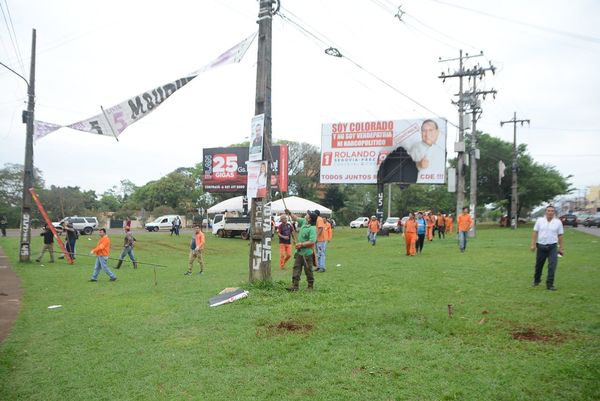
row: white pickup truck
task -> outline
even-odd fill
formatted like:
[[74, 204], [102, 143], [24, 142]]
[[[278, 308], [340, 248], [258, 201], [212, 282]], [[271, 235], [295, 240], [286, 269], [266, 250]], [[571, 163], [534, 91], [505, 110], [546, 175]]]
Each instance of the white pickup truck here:
[[212, 224], [212, 233], [222, 238], [240, 235], [242, 239], [249, 239], [250, 217], [226, 217], [222, 214], [218, 214], [214, 216]]

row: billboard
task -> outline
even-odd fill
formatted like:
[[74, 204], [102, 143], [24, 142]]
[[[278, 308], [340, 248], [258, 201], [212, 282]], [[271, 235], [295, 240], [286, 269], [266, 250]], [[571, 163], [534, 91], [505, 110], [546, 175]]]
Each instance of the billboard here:
[[322, 136], [320, 182], [324, 184], [377, 184], [378, 169], [387, 156], [399, 148], [403, 148], [413, 161], [418, 172], [410, 182], [429, 184], [443, 184], [445, 180], [446, 152], [446, 121], [438, 118], [422, 119], [332, 123], [322, 124]]
[[[226, 148], [209, 148], [203, 149], [203, 169], [204, 169], [202, 182], [204, 191], [216, 193], [247, 193], [249, 147], [228, 147]], [[271, 152], [273, 159], [271, 166], [271, 186], [274, 191], [287, 192], [288, 180], [288, 145], [271, 146]]]

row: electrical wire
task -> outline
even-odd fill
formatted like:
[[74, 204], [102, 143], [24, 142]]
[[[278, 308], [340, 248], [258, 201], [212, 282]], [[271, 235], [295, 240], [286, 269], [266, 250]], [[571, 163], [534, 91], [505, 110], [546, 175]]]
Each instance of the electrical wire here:
[[[339, 47], [334, 47], [332, 41], [327, 42], [325, 36], [320, 33], [321, 37], [314, 33], [309, 29], [280, 11], [278, 14], [283, 20], [290, 23], [305, 35], [311, 37], [323, 46], [330, 46], [327, 50], [333, 49], [338, 51], [336, 56], [347, 60], [355, 66], [378, 81], [418, 106], [439, 118], [447, 121], [447, 123], [457, 128], [458, 126], [447, 120], [429, 108], [412, 97], [403, 92], [382, 78], [364, 67], [356, 61], [338, 50]], [[293, 15], [290, 11], [286, 9], [287, 14]]]
[[[18, 44], [17, 37], [15, 32], [14, 27], [7, 0], [4, 0], [5, 5], [6, 9], [6, 14], [0, 1], [0, 9], [2, 13], [9, 35], [12, 44], [19, 64], [22, 71], [23, 75], [25, 75], [25, 70], [21, 53]], [[8, 19], [6, 18], [8, 14]]]
[[448, 6], [486, 16], [490, 18], [496, 19], [518, 25], [520, 25], [554, 34], [568, 37], [597, 44], [600, 44], [600, 38], [592, 36], [575, 33], [556, 29], [540, 25], [530, 23], [510, 18], [497, 15], [491, 13], [454, 4], [440, 0], [429, 0], [431, 1]]

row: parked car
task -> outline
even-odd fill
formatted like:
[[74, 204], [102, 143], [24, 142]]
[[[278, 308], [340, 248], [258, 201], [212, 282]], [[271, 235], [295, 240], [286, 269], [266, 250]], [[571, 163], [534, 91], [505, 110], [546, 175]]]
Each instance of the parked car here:
[[573, 214], [566, 214], [559, 217], [560, 221], [562, 222], [564, 226], [570, 226], [577, 227], [578, 225], [577, 220], [577, 216]]
[[401, 218], [397, 217], [388, 217], [382, 226], [382, 229], [386, 229], [391, 232], [396, 232], [396, 233], [400, 232], [400, 228], [398, 224]]
[[575, 216], [577, 216], [577, 223], [580, 224], [584, 224], [584, 223], [588, 218], [593, 217], [593, 215], [584, 213], [579, 213]]
[[599, 228], [600, 228], [600, 213], [596, 213], [596, 214], [589, 217], [585, 220], [583, 224], [587, 227], [591, 227], [595, 226]]
[[367, 227], [369, 222], [369, 218], [367, 217], [360, 217], [354, 220], [355, 221], [350, 222], [350, 228], [360, 228]]
[[98, 221], [96, 217], [88, 217], [73, 216], [69, 217], [66, 217], [61, 220], [57, 222], [52, 222], [52, 225], [56, 228], [54, 229], [60, 230], [63, 222], [65, 222], [73, 224], [73, 228], [79, 232], [80, 234], [91, 235], [98, 226]]
[[223, 238], [227, 237], [231, 238], [239, 235], [243, 239], [249, 239], [250, 220], [250, 216], [238, 217], [227, 217], [223, 214], [218, 214], [214, 216], [212, 227], [212, 233], [217, 236]]
[[181, 221], [183, 221], [179, 215], [165, 215], [159, 217], [152, 222], [146, 224], [144, 228], [150, 232], [157, 232], [160, 230], [171, 230], [173, 226], [173, 222], [177, 217]]

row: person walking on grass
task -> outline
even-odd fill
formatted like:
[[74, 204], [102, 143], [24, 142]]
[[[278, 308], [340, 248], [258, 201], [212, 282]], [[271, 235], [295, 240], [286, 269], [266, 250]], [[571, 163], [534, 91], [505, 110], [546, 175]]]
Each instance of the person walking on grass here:
[[563, 239], [564, 229], [561, 221], [555, 218], [555, 209], [552, 205], [546, 207], [545, 216], [538, 218], [534, 226], [530, 248], [532, 252], [537, 250], [533, 285], [535, 287], [539, 285], [541, 281], [541, 277], [546, 258], [548, 261], [548, 267], [546, 285], [547, 290], [555, 291], [554, 280], [558, 259], [558, 255], [562, 255], [564, 251]]
[[428, 225], [426, 220], [421, 212], [418, 211], [416, 220], [417, 226], [416, 252], [420, 254], [422, 251], [425, 239], [425, 237]]
[[405, 240], [406, 252], [407, 256], [416, 256], [416, 251], [417, 229], [418, 228], [414, 213], [409, 213], [409, 219], [405, 223], [404, 231], [403, 235]]
[[304, 270], [307, 280], [309, 291], [314, 289], [314, 277], [312, 267], [313, 267], [314, 245], [317, 239], [316, 224], [317, 214], [308, 210], [304, 219], [294, 218], [298, 221], [299, 227], [299, 231], [297, 237], [297, 241], [295, 246], [296, 250], [294, 257], [294, 262], [292, 278], [292, 286], [287, 289], [293, 292], [298, 291], [302, 270]]
[[92, 282], [97, 282], [97, 280], [100, 270], [104, 270], [110, 278], [110, 281], [116, 281], [117, 278], [113, 272], [109, 269], [108, 264], [108, 258], [110, 250], [110, 240], [106, 233], [106, 229], [100, 228], [98, 231], [100, 238], [95, 248], [89, 252], [96, 255], [96, 261], [92, 276], [90, 280]]
[[[65, 245], [66, 249], [70, 256], [72, 260], [75, 260], [75, 256], [76, 250], [75, 251], [76, 242], [79, 237], [77, 230], [75, 230], [72, 223], [63, 222], [61, 226], [62, 228], [62, 232], [65, 233], [66, 237]], [[58, 258], [60, 259], [64, 259], [64, 254]]]
[[192, 239], [190, 243], [190, 249], [188, 261], [188, 271], [183, 275], [192, 275], [193, 265], [194, 262], [197, 258], [200, 269], [198, 274], [202, 274], [204, 269], [203, 253], [205, 244], [205, 236], [200, 227], [197, 223], [194, 227], [195, 231], [193, 235]]
[[469, 232], [473, 226], [473, 221], [469, 213], [469, 207], [463, 207], [462, 212], [457, 219], [457, 226], [458, 234], [459, 248], [461, 252], [465, 252], [467, 244], [467, 237]]
[[437, 217], [436, 222], [436, 227], [438, 234], [438, 239], [440, 239], [444, 238], [445, 239], [446, 226], [445, 225], [445, 218], [444, 214], [440, 211]]
[[0, 229], [3, 237], [6, 237], [6, 231], [8, 223], [7, 220], [5, 216], [1, 216], [0, 219]]
[[49, 228], [47, 224], [45, 224], [40, 236], [43, 236], [43, 246], [41, 251], [38, 257], [35, 261], [39, 263], [41, 260], [45, 252], [48, 251], [50, 256], [50, 263], [54, 263], [54, 251], [53, 247], [54, 243], [54, 234]]
[[377, 235], [380, 229], [380, 224], [378, 219], [373, 215], [370, 220], [368, 224], [368, 241], [373, 245], [371, 246], [375, 246], [376, 244]]
[[446, 226], [446, 234], [450, 234], [452, 233], [453, 225], [453, 218], [451, 214], [447, 214], [445, 222]]
[[292, 236], [294, 229], [292, 225], [287, 220], [287, 215], [283, 214], [280, 217], [280, 224], [277, 229], [277, 231], [279, 242], [279, 253], [280, 257], [279, 262], [280, 266], [280, 270], [285, 270], [285, 265], [292, 256], [291, 244]]
[[133, 251], [134, 245], [136, 240], [131, 232], [130, 227], [126, 225], [124, 229], [125, 233], [123, 250], [122, 251], [117, 264], [116, 269], [120, 269], [121, 266], [126, 256], [128, 255], [133, 264], [133, 269], [137, 269], [138, 265]]
[[434, 221], [431, 210], [425, 213], [425, 218], [427, 226], [426, 227], [426, 239], [429, 241], [433, 241], [433, 229], [435, 224]]
[[314, 212], [317, 216], [316, 224], [317, 236], [316, 248], [317, 254], [317, 262], [316, 271], [321, 272], [325, 272], [325, 268], [326, 248], [327, 244], [326, 233], [326, 226], [325, 219], [320, 216], [320, 212], [317, 208]]

